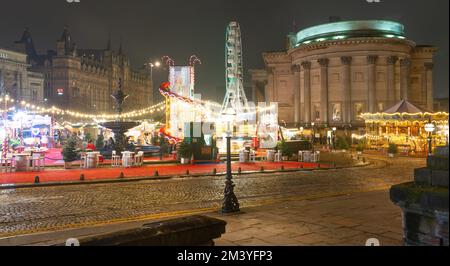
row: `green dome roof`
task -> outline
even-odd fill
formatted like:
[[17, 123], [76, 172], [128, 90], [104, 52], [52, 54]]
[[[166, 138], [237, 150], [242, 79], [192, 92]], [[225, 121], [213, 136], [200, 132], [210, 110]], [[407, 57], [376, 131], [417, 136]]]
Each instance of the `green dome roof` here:
[[401, 24], [396, 22], [383, 20], [369, 20], [365, 21], [344, 21], [324, 24], [307, 28], [297, 33], [296, 38], [296, 45], [298, 45], [329, 40], [335, 40], [360, 37], [377, 37], [396, 38], [405, 39], [404, 26]]

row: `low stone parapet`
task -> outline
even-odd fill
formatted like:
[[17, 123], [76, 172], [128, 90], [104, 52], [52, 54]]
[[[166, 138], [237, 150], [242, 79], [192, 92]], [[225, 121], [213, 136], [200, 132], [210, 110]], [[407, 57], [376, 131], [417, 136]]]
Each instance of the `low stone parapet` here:
[[440, 147], [434, 156], [429, 156], [426, 168], [415, 169], [414, 174], [414, 182], [397, 185], [391, 187], [390, 194], [391, 200], [403, 210], [403, 219], [404, 241], [405, 245], [424, 246], [449, 246], [449, 194], [448, 147]]
[[225, 232], [226, 222], [222, 220], [198, 215], [185, 217], [145, 224], [138, 228], [114, 232], [105, 234], [86, 237], [78, 239], [80, 246], [210, 246], [214, 245], [214, 239], [220, 238]]

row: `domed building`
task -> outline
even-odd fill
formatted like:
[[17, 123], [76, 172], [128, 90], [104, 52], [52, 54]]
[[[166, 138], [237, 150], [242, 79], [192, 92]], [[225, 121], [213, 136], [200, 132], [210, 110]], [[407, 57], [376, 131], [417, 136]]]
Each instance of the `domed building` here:
[[420, 46], [407, 38], [403, 25], [397, 22], [380, 20], [369, 20], [365, 21], [340, 21], [311, 27], [288, 35], [286, 51], [263, 53], [265, 70], [249, 70], [252, 77], [252, 90], [254, 102], [278, 102], [280, 122], [297, 127], [308, 127], [312, 124], [321, 128], [364, 128], [364, 122], [360, 115], [364, 113], [376, 113], [396, 104], [401, 100], [407, 100], [420, 107], [433, 110], [433, 56], [437, 49], [432, 46]]

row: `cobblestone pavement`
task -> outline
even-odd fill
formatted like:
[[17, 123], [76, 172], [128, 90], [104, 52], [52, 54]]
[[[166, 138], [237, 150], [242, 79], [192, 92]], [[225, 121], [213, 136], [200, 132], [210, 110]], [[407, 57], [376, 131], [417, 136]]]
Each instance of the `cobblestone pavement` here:
[[[224, 177], [202, 177], [200, 178], [191, 178], [108, 184], [68, 186], [0, 190], [0, 237], [44, 231], [49, 231], [111, 223], [158, 217], [165, 213], [199, 211], [207, 212], [220, 208], [223, 195]], [[377, 159], [373, 156], [374, 164], [368, 167], [337, 170], [324, 170], [320, 171], [270, 174], [244, 175], [235, 177], [235, 192], [243, 208], [267, 204], [286, 199], [297, 200], [381, 189], [387, 190], [390, 185], [413, 180], [413, 168], [422, 167], [426, 162], [422, 159], [401, 158], [389, 159]]]

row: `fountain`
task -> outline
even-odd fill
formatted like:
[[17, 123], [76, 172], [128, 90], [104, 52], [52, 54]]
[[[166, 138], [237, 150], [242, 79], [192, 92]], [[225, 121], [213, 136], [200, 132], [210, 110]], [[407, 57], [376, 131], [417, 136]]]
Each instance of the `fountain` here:
[[121, 115], [123, 110], [122, 106], [124, 101], [130, 96], [125, 94], [122, 89], [122, 79], [119, 79], [119, 83], [118, 90], [111, 95], [114, 99], [116, 103], [116, 112], [118, 118], [114, 121], [110, 121], [99, 124], [106, 128], [111, 130], [114, 134], [115, 148], [116, 152], [120, 154], [122, 152], [126, 149], [126, 142], [127, 142], [125, 134], [127, 131], [139, 125], [140, 123], [132, 121], [124, 121]]

